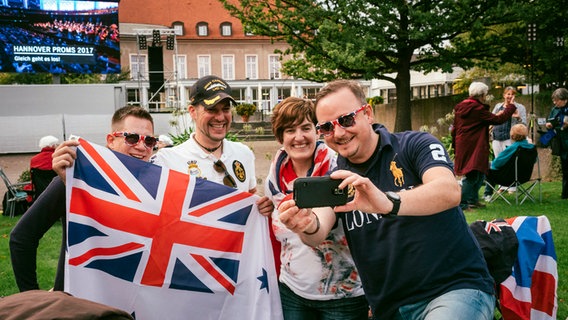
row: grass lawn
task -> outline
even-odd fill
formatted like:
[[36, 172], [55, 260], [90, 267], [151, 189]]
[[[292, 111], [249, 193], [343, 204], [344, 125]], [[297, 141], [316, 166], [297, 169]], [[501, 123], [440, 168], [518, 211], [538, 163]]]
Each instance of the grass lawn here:
[[[565, 261], [568, 261], [568, 200], [560, 200], [561, 182], [544, 182], [542, 186], [543, 203], [525, 203], [520, 206], [509, 206], [503, 201], [498, 201], [489, 205], [485, 208], [465, 213], [467, 220], [470, 223], [476, 220], [491, 220], [497, 218], [507, 218], [517, 216], [531, 216], [546, 215], [552, 224], [553, 235], [557, 257], [559, 282], [557, 293], [558, 297], [558, 306], [557, 319], [568, 319], [568, 265]], [[50, 289], [52, 286], [58, 258], [61, 235], [61, 226], [58, 224], [52, 228], [40, 243], [38, 262], [38, 276], [41, 289]], [[8, 244], [9, 233], [19, 219], [0, 216], [0, 280], [0, 296], [10, 295], [18, 292], [13, 275]]]

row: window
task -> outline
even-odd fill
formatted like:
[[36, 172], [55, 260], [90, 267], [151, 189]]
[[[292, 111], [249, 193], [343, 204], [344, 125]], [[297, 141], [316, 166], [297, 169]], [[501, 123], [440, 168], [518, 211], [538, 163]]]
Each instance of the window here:
[[258, 65], [257, 61], [258, 57], [255, 55], [246, 55], [245, 58], [246, 74], [246, 78], [251, 80], [255, 80], [258, 79]]
[[[304, 87], [302, 88], [303, 94], [303, 98], [315, 100], [315, 98], [317, 94], [321, 88], [319, 87]], [[298, 90], [297, 88], [296, 90]]]
[[[177, 75], [177, 79], [187, 79], [187, 56], [185, 55], [177, 55], [176, 67]], [[176, 57], [176, 55], [174, 55], [174, 60]]]
[[183, 36], [184, 34], [184, 23], [180, 21], [176, 21], [172, 23], [172, 26], [174, 30], [174, 34], [178, 36]]
[[280, 70], [281, 66], [278, 55], [270, 55], [269, 58], [269, 63], [268, 67], [269, 71], [269, 79], [281, 79], [281, 75]]
[[199, 22], [196, 27], [197, 35], [200, 36], [207, 36], [209, 35], [208, 28], [208, 24], [205, 22]]
[[387, 103], [389, 103], [396, 102], [397, 100], [396, 93], [397, 95], [396, 89], [386, 89], [388, 90]]
[[127, 89], [127, 104], [130, 105], [141, 105], [141, 101], [140, 92], [138, 89]]
[[147, 60], [146, 61], [147, 57], [146, 55], [141, 55], [134, 54], [130, 55], [130, 66], [131, 72], [130, 72], [132, 81], [133, 80], [143, 80], [148, 79]]
[[233, 80], [235, 79], [234, 68], [235, 63], [234, 62], [234, 56], [232, 55], [223, 55], [221, 56], [222, 62], [222, 78], [226, 80]]
[[221, 32], [220, 32], [222, 36], [231, 36], [232, 34], [232, 24], [228, 22], [225, 22], [221, 24]]
[[197, 55], [198, 63], [198, 77], [200, 78], [211, 74], [211, 70], [210, 57], [209, 55], [199, 55], [198, 57]]

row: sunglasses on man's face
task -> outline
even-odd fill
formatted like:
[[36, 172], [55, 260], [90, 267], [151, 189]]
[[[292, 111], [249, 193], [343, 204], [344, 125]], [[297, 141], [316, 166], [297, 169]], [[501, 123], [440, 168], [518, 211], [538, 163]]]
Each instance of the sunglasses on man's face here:
[[352, 112], [341, 116], [338, 119], [319, 124], [316, 125], [316, 130], [325, 136], [329, 136], [333, 133], [335, 125], [339, 125], [341, 128], [345, 129], [353, 126], [356, 124], [355, 117], [358, 113], [366, 108], [368, 104], [366, 104]]
[[114, 132], [111, 134], [115, 137], [124, 137], [125, 144], [129, 146], [135, 146], [141, 141], [143, 141], [146, 148], [151, 149], [155, 147], [158, 141], [158, 138], [152, 136], [140, 135], [136, 133], [122, 132]]
[[233, 178], [229, 173], [225, 165], [221, 160], [217, 160], [213, 165], [216, 172], [220, 173], [224, 173], [223, 184], [230, 187], [236, 188], [238, 186]]

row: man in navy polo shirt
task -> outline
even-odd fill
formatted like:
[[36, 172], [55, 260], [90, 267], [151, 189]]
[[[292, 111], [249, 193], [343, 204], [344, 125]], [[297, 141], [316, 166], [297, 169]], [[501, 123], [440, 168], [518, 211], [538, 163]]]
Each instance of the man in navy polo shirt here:
[[492, 319], [494, 308], [494, 285], [481, 251], [459, 207], [460, 189], [453, 173], [453, 164], [439, 140], [427, 133], [415, 132], [389, 133], [385, 127], [374, 123], [372, 107], [366, 103], [365, 93], [356, 81], [339, 80], [330, 83], [319, 92], [316, 98], [317, 127], [328, 145], [339, 153], [338, 170], [332, 174], [331, 178], [344, 179], [339, 188], [351, 185], [356, 189], [352, 200], [345, 205], [333, 208], [299, 209], [292, 200], [281, 205], [280, 218], [288, 228], [298, 233], [306, 244], [315, 246], [323, 241], [337, 220], [343, 225], [351, 252], [362, 280], [366, 296], [376, 319]]

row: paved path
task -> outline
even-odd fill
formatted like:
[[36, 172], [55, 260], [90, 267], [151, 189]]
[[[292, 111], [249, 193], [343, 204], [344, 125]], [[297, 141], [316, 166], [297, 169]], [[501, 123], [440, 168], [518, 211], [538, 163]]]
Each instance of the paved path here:
[[[281, 146], [275, 141], [248, 141], [250, 142], [243, 142], [250, 147], [255, 154], [256, 160], [256, 171], [258, 186], [258, 194], [262, 195], [264, 190], [264, 183], [270, 164], [272, 158], [276, 151]], [[29, 168], [30, 158], [35, 154], [31, 153], [32, 154], [0, 154], [0, 165], [5, 172], [12, 183], [16, 183], [21, 173]], [[7, 189], [3, 183], [0, 183], [0, 201]]]

